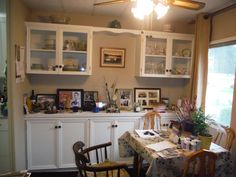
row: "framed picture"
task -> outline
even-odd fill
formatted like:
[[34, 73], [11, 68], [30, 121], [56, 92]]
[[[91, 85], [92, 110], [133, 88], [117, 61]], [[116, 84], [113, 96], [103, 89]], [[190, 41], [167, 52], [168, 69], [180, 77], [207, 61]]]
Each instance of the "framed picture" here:
[[98, 91], [84, 91], [84, 103], [83, 110], [86, 111], [92, 111], [95, 106], [96, 108], [96, 102], [98, 102]]
[[98, 100], [98, 91], [84, 91], [84, 102], [91, 101], [93, 101], [97, 102]]
[[133, 90], [131, 89], [118, 89], [118, 105], [121, 110], [132, 110], [133, 106]]
[[139, 102], [143, 109], [151, 109], [158, 105], [161, 101], [161, 89], [159, 88], [134, 88], [134, 100], [135, 102]]
[[46, 110], [49, 106], [52, 107], [56, 105], [56, 94], [37, 94], [36, 96], [36, 100], [39, 105], [41, 110]]
[[83, 89], [57, 89], [57, 105], [58, 109], [71, 109], [75, 107], [82, 109], [83, 107]]
[[100, 66], [103, 67], [113, 67], [124, 68], [125, 66], [125, 54], [126, 50], [123, 48], [101, 48], [100, 56], [101, 54], [100, 61]]

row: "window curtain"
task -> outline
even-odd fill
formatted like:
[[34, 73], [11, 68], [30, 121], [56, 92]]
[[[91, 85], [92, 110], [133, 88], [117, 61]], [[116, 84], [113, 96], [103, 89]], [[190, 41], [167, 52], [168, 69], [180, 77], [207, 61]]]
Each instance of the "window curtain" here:
[[194, 47], [195, 45], [194, 56], [193, 71], [192, 75], [191, 90], [191, 97], [192, 101], [197, 95], [197, 106], [200, 107], [200, 105], [204, 111], [205, 104], [206, 88], [207, 84], [208, 58], [208, 51], [210, 38], [210, 34], [211, 22], [210, 17], [206, 14], [200, 14], [196, 16], [195, 35], [195, 42]]

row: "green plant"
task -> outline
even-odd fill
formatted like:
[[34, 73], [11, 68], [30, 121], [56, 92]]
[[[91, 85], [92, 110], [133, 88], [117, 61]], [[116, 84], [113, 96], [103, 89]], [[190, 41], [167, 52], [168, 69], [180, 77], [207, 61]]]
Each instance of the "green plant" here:
[[192, 114], [193, 128], [193, 133], [196, 135], [209, 136], [208, 127], [209, 127], [206, 121], [209, 120], [209, 116], [208, 115], [206, 116], [204, 112], [201, 108], [196, 109]]

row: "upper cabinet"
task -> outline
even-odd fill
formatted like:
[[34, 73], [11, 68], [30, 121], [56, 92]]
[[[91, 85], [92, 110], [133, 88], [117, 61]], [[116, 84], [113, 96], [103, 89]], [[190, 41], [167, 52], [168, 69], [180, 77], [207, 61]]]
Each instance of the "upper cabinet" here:
[[27, 73], [36, 74], [57, 74], [80, 75], [91, 75], [91, 62], [92, 40], [92, 32], [91, 27], [78, 26], [70, 25], [46, 24], [40, 23], [26, 23], [27, 29]]
[[141, 53], [140, 54], [140, 59], [137, 63], [136, 67], [137, 75], [143, 77], [163, 77], [184, 78], [191, 78], [191, 71], [193, 48], [193, 35], [178, 34], [172, 33], [164, 33], [154, 32], [152, 33], [144, 32], [141, 34], [140, 49]]

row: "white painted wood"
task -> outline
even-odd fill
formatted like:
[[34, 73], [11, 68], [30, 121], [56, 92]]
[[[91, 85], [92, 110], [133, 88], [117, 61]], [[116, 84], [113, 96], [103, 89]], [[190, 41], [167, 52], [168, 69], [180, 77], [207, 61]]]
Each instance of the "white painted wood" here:
[[60, 150], [59, 157], [59, 164], [60, 168], [75, 167], [76, 167], [74, 153], [72, 149], [74, 143], [78, 141], [81, 141], [88, 145], [88, 136], [87, 138], [88, 132], [88, 123], [87, 119], [80, 119], [72, 120], [68, 119], [70, 120], [64, 120], [60, 121], [61, 128], [60, 132], [59, 145]]
[[27, 121], [27, 155], [28, 169], [50, 169], [57, 168], [58, 166], [58, 153], [57, 148], [59, 144], [58, 143], [58, 131], [59, 130], [54, 127], [58, 125], [57, 120], [30, 120], [32, 121]]

